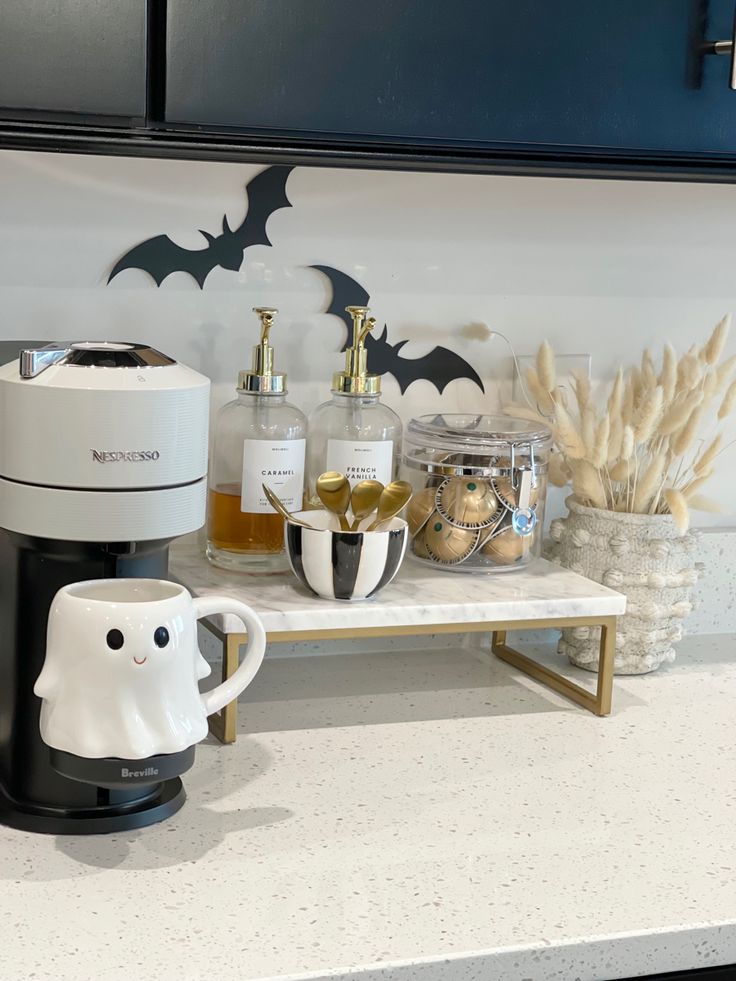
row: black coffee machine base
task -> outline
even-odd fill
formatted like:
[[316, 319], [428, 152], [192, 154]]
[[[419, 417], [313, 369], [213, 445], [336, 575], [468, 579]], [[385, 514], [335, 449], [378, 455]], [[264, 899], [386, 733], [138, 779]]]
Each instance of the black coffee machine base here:
[[55, 771], [66, 777], [101, 788], [124, 791], [135, 794], [136, 788], [142, 795], [153, 785], [183, 774], [193, 766], [195, 757], [195, 744], [183, 750], [172, 754], [153, 755], [143, 759], [125, 759], [113, 757], [101, 758], [87, 758], [54, 748], [49, 748], [49, 759]]
[[159, 822], [175, 814], [183, 805], [186, 799], [185, 790], [179, 777], [151, 786], [149, 792], [133, 801], [123, 802], [115, 801], [115, 791], [100, 791], [108, 796], [108, 801], [100, 801], [92, 808], [68, 808], [34, 804], [23, 805], [9, 797], [0, 784], [0, 824], [19, 830], [37, 833], [64, 835], [83, 835], [111, 833], [139, 829]]

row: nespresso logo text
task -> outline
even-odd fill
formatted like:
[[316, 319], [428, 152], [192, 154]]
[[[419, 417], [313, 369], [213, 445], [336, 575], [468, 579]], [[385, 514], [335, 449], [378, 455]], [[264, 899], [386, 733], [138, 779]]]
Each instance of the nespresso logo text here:
[[93, 460], [99, 463], [130, 462], [156, 461], [160, 458], [160, 454], [159, 450], [147, 451], [102, 451], [91, 449]]
[[159, 772], [158, 768], [150, 766], [142, 770], [131, 770], [126, 767], [121, 767], [121, 778], [136, 778], [152, 776], [156, 776]]

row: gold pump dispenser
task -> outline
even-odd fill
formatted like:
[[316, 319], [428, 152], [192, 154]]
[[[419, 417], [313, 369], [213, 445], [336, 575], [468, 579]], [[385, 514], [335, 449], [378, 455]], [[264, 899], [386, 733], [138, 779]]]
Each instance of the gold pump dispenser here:
[[285, 373], [273, 372], [274, 356], [274, 351], [269, 342], [270, 331], [274, 323], [274, 317], [278, 313], [278, 309], [257, 307], [252, 310], [259, 316], [261, 323], [261, 334], [259, 344], [253, 347], [252, 360], [252, 366], [250, 370], [244, 370], [239, 373], [238, 390], [244, 392], [266, 395], [273, 394], [285, 394], [287, 377]]
[[353, 344], [345, 351], [346, 359], [344, 371], [336, 372], [333, 377], [332, 391], [339, 394], [356, 395], [378, 395], [381, 389], [381, 379], [379, 375], [367, 374], [367, 353], [364, 346], [367, 336], [376, 324], [375, 318], [366, 318], [370, 308], [358, 306], [347, 306], [346, 310], [353, 318]]

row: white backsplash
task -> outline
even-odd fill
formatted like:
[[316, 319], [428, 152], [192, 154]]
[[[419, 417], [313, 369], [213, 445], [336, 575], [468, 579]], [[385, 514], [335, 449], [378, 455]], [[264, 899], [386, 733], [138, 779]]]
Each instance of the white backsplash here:
[[[488, 383], [486, 396], [468, 380], [453, 381], [441, 397], [427, 381], [416, 381], [403, 396], [391, 377], [384, 380], [385, 399], [403, 418], [439, 408], [477, 411], [499, 407], [498, 381], [509, 390], [512, 364], [501, 340], [488, 340], [486, 326], [509, 335], [519, 354], [530, 354], [546, 336], [560, 354], [592, 354], [593, 378], [608, 379], [622, 358], [638, 357], [645, 344], [658, 348], [668, 339], [682, 351], [704, 336], [725, 311], [736, 310], [736, 237], [733, 232], [736, 186], [296, 168], [286, 189], [293, 206], [274, 213], [267, 226], [272, 245], [248, 248], [240, 272], [214, 269], [202, 290], [184, 273], [173, 273], [159, 289], [142, 270], [125, 270], [107, 287], [106, 280], [114, 261], [144, 238], [165, 233], [182, 246], [200, 249], [205, 243], [197, 228], [217, 234], [225, 213], [233, 227], [241, 222], [246, 206], [244, 187], [260, 168], [241, 164], [96, 157], [0, 151], [0, 338], [142, 338], [212, 377], [215, 408], [231, 397], [238, 369], [248, 364], [257, 326], [250, 307], [275, 304], [282, 312], [273, 335], [280, 370], [289, 371], [291, 398], [307, 411], [328, 396], [330, 376], [341, 364], [344, 325], [324, 312], [331, 295], [326, 280], [309, 265], [329, 264], [354, 277], [367, 288], [379, 326], [388, 323], [390, 341], [410, 340], [401, 354], [417, 358], [439, 343], [459, 351]], [[724, 506], [724, 515], [704, 516], [698, 523], [736, 527], [736, 446], [724, 453], [712, 494]], [[736, 334], [729, 340], [729, 353], [736, 351]], [[558, 494], [551, 510], [562, 508]]]

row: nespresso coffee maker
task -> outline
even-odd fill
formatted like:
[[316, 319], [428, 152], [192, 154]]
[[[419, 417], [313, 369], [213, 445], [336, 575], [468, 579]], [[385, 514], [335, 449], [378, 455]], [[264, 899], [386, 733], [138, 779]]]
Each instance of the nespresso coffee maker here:
[[197, 530], [204, 524], [206, 488], [209, 379], [143, 344], [84, 342], [22, 351], [18, 360], [0, 367], [0, 823], [31, 831], [81, 834], [123, 830], [151, 824], [178, 810], [185, 796], [178, 776], [151, 783], [151, 768], [141, 761], [141, 781], [132, 786], [96, 785], [85, 772], [71, 777], [55, 769], [39, 731], [40, 700], [32, 689], [44, 663], [48, 614], [52, 598], [62, 586], [82, 580], [115, 577], [167, 578], [169, 542], [178, 536]]

